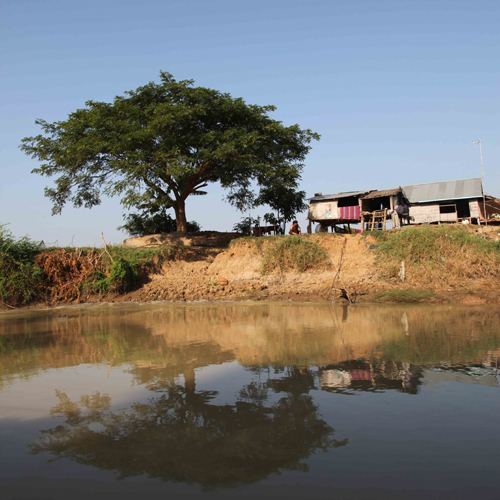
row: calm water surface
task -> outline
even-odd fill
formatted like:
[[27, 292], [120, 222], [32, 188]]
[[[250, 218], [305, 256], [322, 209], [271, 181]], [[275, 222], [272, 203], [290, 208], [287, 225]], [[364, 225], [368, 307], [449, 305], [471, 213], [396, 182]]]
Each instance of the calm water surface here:
[[500, 352], [500, 308], [489, 307], [284, 305], [280, 304], [158, 305], [103, 306], [0, 314], [0, 498], [5, 499], [134, 499], [235, 497], [244, 498], [439, 499], [500, 499], [500, 394], [498, 372]]

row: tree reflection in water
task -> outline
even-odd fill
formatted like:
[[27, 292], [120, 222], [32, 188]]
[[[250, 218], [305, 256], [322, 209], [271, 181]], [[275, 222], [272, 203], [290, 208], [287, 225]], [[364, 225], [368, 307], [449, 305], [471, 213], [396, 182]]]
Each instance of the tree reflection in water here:
[[[66, 457], [79, 463], [118, 472], [120, 478], [144, 474], [167, 481], [175, 481], [201, 485], [206, 490], [222, 487], [232, 487], [261, 480], [282, 470], [308, 471], [308, 465], [300, 462], [316, 451], [346, 445], [348, 440], [337, 441], [333, 438], [334, 430], [322, 418], [310, 395], [312, 376], [308, 369], [288, 368], [285, 376], [278, 380], [255, 381], [243, 387], [235, 404], [218, 405], [210, 403], [218, 393], [214, 391], [195, 391], [194, 373], [185, 375], [184, 387], [172, 381], [163, 385], [163, 394], [149, 399], [147, 403], [135, 403], [129, 410], [112, 413], [110, 397], [98, 393], [84, 397], [78, 403], [72, 402], [63, 391], [57, 393], [60, 403], [52, 409], [52, 415], [65, 417], [64, 424], [41, 432], [42, 436], [30, 446], [32, 454], [48, 452], [57, 457]], [[281, 395], [278, 400], [271, 404], [269, 390]]]

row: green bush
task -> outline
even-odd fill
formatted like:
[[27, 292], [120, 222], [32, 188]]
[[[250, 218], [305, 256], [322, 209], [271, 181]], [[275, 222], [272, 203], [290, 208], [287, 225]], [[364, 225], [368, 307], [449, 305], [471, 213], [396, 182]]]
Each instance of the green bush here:
[[128, 261], [122, 258], [120, 258], [114, 262], [111, 268], [110, 273], [107, 279], [110, 287], [119, 292], [127, 292], [131, 290], [136, 280], [137, 274], [135, 267], [131, 265]]
[[26, 236], [16, 240], [13, 236], [10, 230], [7, 229], [6, 224], [0, 224], [0, 252], [11, 256], [16, 262], [29, 263], [36, 254], [40, 252], [40, 248], [38, 243], [31, 240]]
[[0, 300], [4, 303], [13, 306], [18, 306], [23, 305], [29, 302], [38, 294], [41, 281], [41, 274], [39, 269], [32, 264], [32, 259], [40, 250], [38, 244], [26, 237], [16, 240], [6, 226], [6, 224], [0, 224]]
[[270, 274], [278, 270], [284, 272], [291, 270], [295, 270], [301, 272], [311, 269], [319, 270], [329, 267], [330, 263], [326, 251], [316, 243], [300, 237], [294, 236], [288, 236], [279, 238], [265, 250], [262, 260], [262, 266], [261, 270], [262, 274]]
[[85, 288], [92, 293], [106, 293], [109, 291], [113, 291], [121, 293], [125, 293], [131, 290], [136, 282], [138, 274], [136, 267], [126, 260], [120, 257], [111, 266], [108, 277], [102, 271], [96, 270], [90, 279], [88, 279], [84, 285]]
[[107, 277], [102, 271], [96, 270], [93, 275], [91, 279], [90, 279], [84, 284], [84, 288], [88, 290], [93, 293], [106, 293], [109, 288], [109, 282]]
[[32, 300], [38, 293], [41, 282], [41, 274], [39, 269], [30, 263], [17, 262], [10, 254], [4, 253], [0, 253], [0, 300], [6, 304], [13, 306], [18, 306], [26, 304]]

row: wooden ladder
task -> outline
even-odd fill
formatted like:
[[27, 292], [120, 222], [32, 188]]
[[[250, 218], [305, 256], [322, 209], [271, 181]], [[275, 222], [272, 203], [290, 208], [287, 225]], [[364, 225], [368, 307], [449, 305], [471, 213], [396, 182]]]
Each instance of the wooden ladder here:
[[[386, 209], [382, 210], [379, 210], [372, 212], [371, 229], [372, 231], [380, 229], [384, 230], [386, 229], [387, 211]], [[376, 223], [377, 224], [382, 224], [382, 228], [375, 228]]]

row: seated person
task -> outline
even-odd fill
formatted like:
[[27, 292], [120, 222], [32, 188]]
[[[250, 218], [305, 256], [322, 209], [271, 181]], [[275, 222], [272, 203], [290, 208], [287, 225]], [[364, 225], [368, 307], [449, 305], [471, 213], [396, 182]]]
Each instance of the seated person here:
[[294, 220], [290, 228], [289, 233], [291, 235], [300, 235], [301, 233], [301, 229], [299, 225], [297, 220]]

